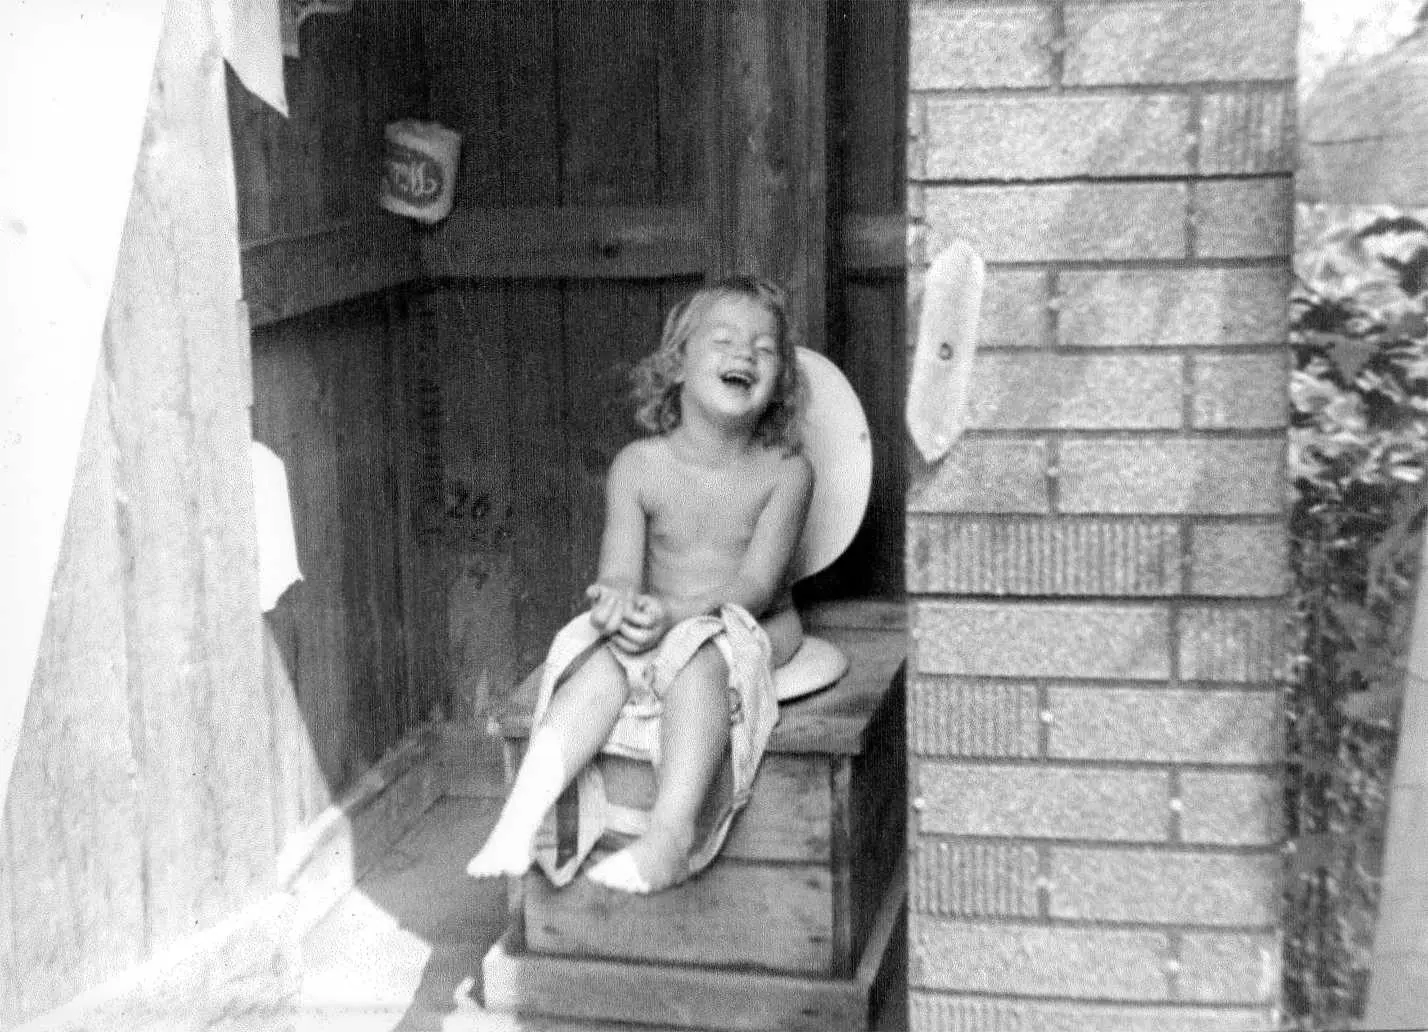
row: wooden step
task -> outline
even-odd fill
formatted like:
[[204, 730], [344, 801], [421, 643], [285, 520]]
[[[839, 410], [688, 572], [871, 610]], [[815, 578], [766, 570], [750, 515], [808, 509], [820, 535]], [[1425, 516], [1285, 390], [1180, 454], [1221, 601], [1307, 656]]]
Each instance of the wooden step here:
[[[512, 926], [487, 959], [487, 1005], [549, 1015], [707, 1027], [856, 1029], [866, 1027], [874, 985], [902, 904], [906, 812], [903, 607], [851, 604], [818, 611], [809, 622], [810, 630], [845, 650], [851, 667], [837, 686], [782, 706], [747, 807], [737, 818], [720, 856], [704, 872], [680, 886], [649, 897], [630, 897], [580, 879], [557, 891], [539, 872], [530, 872], [512, 894]], [[598, 758], [610, 802], [646, 810], [656, 794], [654, 772], [648, 764], [616, 757]], [[532, 676], [498, 722], [513, 770], [528, 734], [537, 683]], [[601, 847], [614, 848], [624, 840], [610, 834]]]
[[539, 954], [525, 949], [523, 924], [517, 920], [487, 954], [483, 963], [484, 1005], [489, 1010], [589, 1020], [740, 1032], [859, 1032], [879, 1026], [878, 1015], [896, 1010], [904, 992], [906, 871], [901, 861], [884, 890], [869, 937], [849, 977], [823, 978], [704, 965], [648, 963]]

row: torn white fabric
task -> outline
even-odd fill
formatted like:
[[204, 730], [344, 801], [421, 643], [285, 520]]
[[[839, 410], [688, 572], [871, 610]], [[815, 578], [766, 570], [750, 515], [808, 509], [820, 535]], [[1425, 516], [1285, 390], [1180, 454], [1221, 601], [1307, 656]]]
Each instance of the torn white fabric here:
[[261, 442], [254, 441], [251, 445], [254, 480], [260, 603], [262, 611], [267, 612], [274, 608], [285, 591], [302, 577], [298, 559], [288, 481], [284, 464], [279, 456]]
[[288, 113], [284, 81], [281, 0], [212, 0], [214, 18], [225, 59], [248, 90], [286, 117]]

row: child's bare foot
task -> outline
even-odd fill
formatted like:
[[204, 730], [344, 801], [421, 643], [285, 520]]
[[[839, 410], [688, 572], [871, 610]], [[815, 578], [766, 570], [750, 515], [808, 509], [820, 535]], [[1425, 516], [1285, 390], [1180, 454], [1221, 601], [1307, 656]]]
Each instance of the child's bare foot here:
[[526, 833], [521, 829], [503, 827], [499, 822], [487, 841], [467, 865], [466, 872], [469, 876], [477, 878], [507, 876], [520, 876], [528, 870], [533, 861], [534, 836]]
[[657, 892], [681, 882], [689, 876], [688, 857], [692, 836], [688, 833], [680, 834], [666, 827], [652, 823], [646, 833], [629, 846], [613, 854], [591, 868], [588, 876], [593, 881], [615, 890], [640, 894]]

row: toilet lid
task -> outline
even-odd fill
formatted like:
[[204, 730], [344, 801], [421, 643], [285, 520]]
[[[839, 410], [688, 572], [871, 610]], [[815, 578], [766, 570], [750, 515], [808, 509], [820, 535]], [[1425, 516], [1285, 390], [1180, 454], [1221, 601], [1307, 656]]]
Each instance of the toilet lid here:
[[847, 548], [861, 525], [871, 493], [872, 451], [868, 424], [861, 404], [849, 381], [833, 362], [821, 354], [799, 346], [798, 357], [808, 390], [802, 433], [802, 448], [815, 470], [815, 487], [799, 548], [793, 562], [793, 582], [800, 581], [828, 567]]

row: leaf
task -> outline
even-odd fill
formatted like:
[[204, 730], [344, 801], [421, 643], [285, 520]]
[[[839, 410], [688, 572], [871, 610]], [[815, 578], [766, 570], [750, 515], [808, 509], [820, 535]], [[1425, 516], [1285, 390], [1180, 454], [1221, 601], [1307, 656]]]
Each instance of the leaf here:
[[1346, 379], [1353, 381], [1362, 369], [1377, 353], [1377, 348], [1373, 345], [1356, 339], [1339, 337], [1328, 348], [1334, 364]]
[[1341, 866], [1348, 852], [1350, 841], [1347, 837], [1330, 832], [1316, 832], [1300, 836], [1291, 842], [1287, 865], [1290, 878], [1307, 874], [1312, 874], [1322, 869], [1335, 869]]
[[1404, 692], [1402, 682], [1376, 685], [1365, 691], [1356, 693], [1338, 701], [1337, 706], [1344, 717], [1357, 723], [1386, 727], [1390, 727], [1395, 723]]
[[1357, 231], [1354, 235], [1357, 239], [1362, 240], [1372, 237], [1394, 233], [1420, 233], [1425, 231], [1425, 225], [1413, 217], [1405, 215], [1379, 216]]

